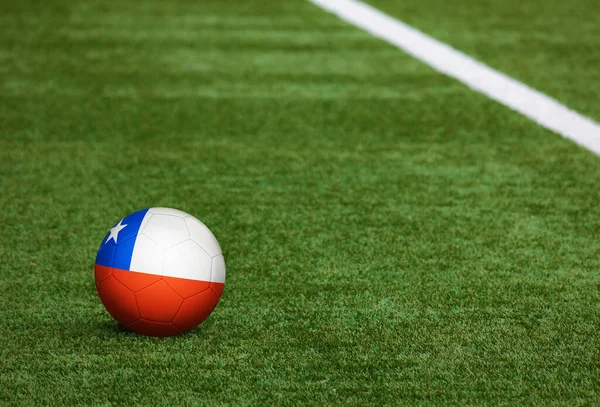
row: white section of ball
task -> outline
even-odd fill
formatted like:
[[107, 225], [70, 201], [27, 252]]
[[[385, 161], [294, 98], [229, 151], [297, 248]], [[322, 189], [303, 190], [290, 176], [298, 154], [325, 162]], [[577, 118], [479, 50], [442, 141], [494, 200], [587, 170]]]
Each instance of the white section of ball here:
[[134, 247], [130, 267], [130, 271], [134, 271], [151, 274], [163, 275], [164, 249], [159, 245], [148, 237], [147, 236], [138, 234]]
[[167, 276], [198, 280], [210, 281], [212, 266], [212, 258], [195, 242], [190, 239], [168, 249], [165, 253], [165, 259], [163, 267], [163, 273]]
[[179, 210], [167, 208], [150, 208], [142, 221], [133, 251], [130, 269], [131, 271], [204, 281], [225, 283], [225, 264], [220, 245], [208, 227], [191, 215]]

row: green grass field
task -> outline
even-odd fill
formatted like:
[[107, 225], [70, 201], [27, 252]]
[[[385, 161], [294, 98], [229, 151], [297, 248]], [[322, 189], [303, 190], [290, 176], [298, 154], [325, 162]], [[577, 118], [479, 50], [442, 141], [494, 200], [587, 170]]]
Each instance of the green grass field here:
[[[0, 405], [58, 405], [600, 405], [600, 161], [598, 157], [310, 4], [303, 0], [93, 1], [24, 0], [0, 5], [0, 333]], [[207, 322], [184, 335], [163, 339], [143, 337], [120, 328], [106, 312], [95, 290], [93, 268], [96, 251], [107, 230], [124, 215], [147, 206], [173, 206], [195, 215], [209, 226], [222, 245], [227, 265], [227, 284], [221, 301]], [[371, 3], [596, 119], [600, 119], [600, 20], [594, 0], [546, 1], [538, 14], [533, 0], [503, 2], [462, 0], [450, 8], [441, 1], [409, 2], [375, 1]]]

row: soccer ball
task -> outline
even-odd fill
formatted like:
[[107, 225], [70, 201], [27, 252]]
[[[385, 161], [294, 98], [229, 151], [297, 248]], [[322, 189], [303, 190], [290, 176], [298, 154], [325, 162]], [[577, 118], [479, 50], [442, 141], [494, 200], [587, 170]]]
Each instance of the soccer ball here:
[[225, 263], [219, 243], [209, 229], [196, 218], [184, 212], [168, 208], [150, 208], [135, 212], [119, 221], [106, 235], [99, 248], [95, 264], [95, 278], [97, 290], [101, 300], [112, 317], [127, 328], [140, 334], [152, 336], [170, 336], [184, 332], [195, 327], [208, 317], [218, 303], [224, 287], [225, 277]]

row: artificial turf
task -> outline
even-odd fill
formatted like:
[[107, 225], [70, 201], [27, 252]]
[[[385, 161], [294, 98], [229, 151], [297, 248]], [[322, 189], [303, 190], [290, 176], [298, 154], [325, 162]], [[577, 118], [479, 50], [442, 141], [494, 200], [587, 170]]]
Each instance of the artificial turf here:
[[495, 68], [559, 100], [577, 111], [600, 121], [600, 104], [597, 99], [600, 92], [600, 53], [598, 49], [600, 42], [600, 20], [599, 3], [595, 0], [576, 0], [567, 2], [559, 0], [463, 0], [457, 1], [435, 0], [405, 1], [389, 0], [367, 0], [370, 4]]
[[[202, 405], [221, 404], [258, 405], [415, 405], [588, 405], [600, 403], [600, 217], [599, 158], [431, 69], [304, 1], [84, 1], [25, 1], [1, 4], [0, 91], [0, 402], [6, 405]], [[128, 213], [147, 206], [170, 206], [189, 212], [204, 221], [219, 239], [227, 262], [227, 282], [221, 302], [208, 320], [187, 334], [165, 339], [142, 337], [120, 328], [105, 311], [94, 288], [93, 267], [96, 250], [109, 227]]]

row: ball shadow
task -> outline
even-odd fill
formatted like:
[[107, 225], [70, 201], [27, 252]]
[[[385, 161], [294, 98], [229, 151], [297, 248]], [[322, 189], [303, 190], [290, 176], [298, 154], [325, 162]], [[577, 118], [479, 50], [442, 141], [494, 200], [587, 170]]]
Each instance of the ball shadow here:
[[93, 323], [94, 327], [91, 331], [95, 333], [98, 336], [102, 336], [102, 334], [112, 336], [116, 335], [124, 337], [149, 338], [164, 339], [173, 338], [196, 337], [201, 337], [206, 336], [212, 325], [210, 318], [200, 325], [188, 331], [171, 336], [163, 337], [152, 337], [139, 334], [129, 329], [125, 326], [113, 320], [110, 320]]

